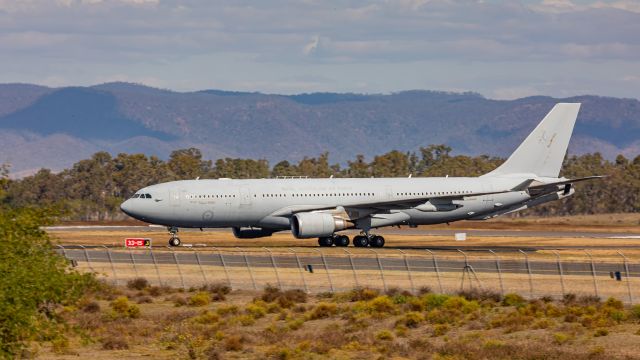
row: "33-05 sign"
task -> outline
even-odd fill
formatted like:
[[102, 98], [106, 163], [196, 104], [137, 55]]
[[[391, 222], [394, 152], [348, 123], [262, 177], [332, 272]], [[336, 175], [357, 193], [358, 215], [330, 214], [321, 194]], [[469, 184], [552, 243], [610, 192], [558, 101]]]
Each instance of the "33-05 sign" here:
[[129, 248], [132, 247], [151, 247], [151, 239], [149, 238], [126, 238], [125, 241], [125, 247]]

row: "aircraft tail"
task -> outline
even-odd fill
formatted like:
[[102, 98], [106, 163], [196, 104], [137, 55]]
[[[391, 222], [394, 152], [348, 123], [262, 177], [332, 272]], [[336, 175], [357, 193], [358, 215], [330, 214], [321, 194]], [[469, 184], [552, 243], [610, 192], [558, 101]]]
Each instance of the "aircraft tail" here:
[[503, 164], [484, 176], [497, 176], [513, 174], [532, 174], [542, 177], [558, 177], [580, 107], [581, 103], [557, 103], [538, 125]]

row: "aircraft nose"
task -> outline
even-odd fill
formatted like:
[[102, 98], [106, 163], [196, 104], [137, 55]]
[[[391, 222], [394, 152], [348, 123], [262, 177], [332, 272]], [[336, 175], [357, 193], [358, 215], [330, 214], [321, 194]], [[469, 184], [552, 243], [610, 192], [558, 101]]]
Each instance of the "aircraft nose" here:
[[131, 200], [129, 199], [125, 201], [120, 205], [120, 207], [121, 211], [128, 215], [132, 217], [135, 217], [133, 213], [133, 205]]

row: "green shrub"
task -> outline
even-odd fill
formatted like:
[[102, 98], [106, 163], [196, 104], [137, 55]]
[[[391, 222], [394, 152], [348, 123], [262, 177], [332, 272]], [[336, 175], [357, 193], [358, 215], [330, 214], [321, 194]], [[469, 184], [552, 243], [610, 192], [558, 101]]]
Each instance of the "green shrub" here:
[[258, 303], [252, 303], [248, 305], [247, 305], [245, 309], [245, 312], [249, 315], [255, 319], [261, 318], [265, 316], [267, 314], [267, 310], [262, 304]]
[[203, 291], [201, 291], [197, 293], [188, 298], [188, 304], [191, 306], [205, 306], [211, 303], [211, 297], [210, 293]]
[[624, 309], [624, 304], [619, 300], [612, 297], [610, 297], [605, 301], [604, 306], [620, 310]]
[[497, 349], [502, 348], [507, 344], [503, 341], [502, 341], [495, 339], [488, 339], [483, 343], [483, 347], [486, 349]]
[[450, 329], [449, 325], [445, 324], [436, 324], [434, 327], [433, 332], [433, 336], [438, 337], [443, 335], [447, 333]]
[[394, 339], [394, 335], [388, 330], [380, 330], [382, 331], [377, 332], [375, 336], [376, 339], [379, 340], [385, 341], [386, 340], [392, 340]]
[[216, 309], [216, 311], [220, 316], [224, 316], [233, 314], [234, 315], [239, 313], [239, 309], [238, 306], [234, 305], [223, 305]]
[[62, 333], [65, 321], [57, 316], [54, 310], [57, 305], [74, 305], [89, 290], [102, 287], [92, 274], [82, 274], [70, 268], [69, 262], [57, 253], [45, 233], [40, 227], [51, 224], [51, 218], [57, 214], [50, 209], [25, 208], [21, 209], [7, 209], [0, 206], [0, 291], [0, 358], [10, 358], [18, 356], [25, 347], [25, 341], [44, 331]]
[[371, 311], [377, 313], [381, 314], [386, 313], [392, 313], [396, 311], [396, 306], [392, 299], [385, 295], [386, 296], [379, 296], [368, 302], [368, 307], [370, 307]]
[[426, 309], [429, 310], [441, 307], [449, 298], [449, 296], [444, 294], [436, 294], [430, 293], [424, 296], [423, 295], [423, 299]]
[[503, 301], [503, 305], [508, 306], [513, 306], [520, 307], [525, 305], [526, 301], [523, 297], [517, 294], [511, 293], [505, 295]]
[[635, 318], [638, 319], [640, 319], [640, 304], [635, 304], [637, 305], [632, 306], [630, 310], [631, 315]]
[[303, 326], [305, 322], [305, 318], [303, 317], [299, 317], [299, 318], [287, 320], [287, 327], [291, 330], [296, 330], [302, 327], [302, 324]]
[[408, 328], [414, 328], [418, 327], [421, 323], [425, 321], [425, 318], [421, 313], [417, 312], [408, 312], [400, 319], [396, 322], [402, 324]]
[[119, 297], [110, 303], [110, 305], [114, 312], [116, 317], [120, 317], [137, 318], [141, 316], [140, 308], [136, 305], [130, 303], [127, 297], [121, 296], [123, 297]]
[[380, 292], [378, 290], [369, 288], [356, 288], [351, 291], [350, 301], [354, 302], [359, 301], [366, 301], [371, 300], [379, 296]]
[[337, 312], [337, 305], [334, 303], [319, 302], [313, 309], [309, 314], [309, 318], [312, 320], [327, 318], [336, 314]]
[[614, 310], [609, 313], [609, 316], [610, 318], [618, 323], [620, 323], [625, 320], [627, 319], [627, 314], [622, 310]]
[[570, 340], [570, 336], [566, 334], [562, 333], [554, 333], [553, 336], [554, 341], [558, 344], [561, 345], [568, 342]]
[[193, 321], [197, 323], [204, 324], [213, 324], [218, 322], [220, 318], [218, 314], [206, 310], [196, 317], [193, 318]]
[[111, 307], [116, 313], [121, 314], [125, 314], [129, 307], [130, 306], [128, 298], [124, 296], [123, 296], [113, 300], [110, 304]]
[[476, 300], [469, 301], [464, 298], [460, 296], [456, 296], [448, 298], [442, 305], [442, 308], [449, 310], [458, 310], [462, 312], [467, 314], [479, 309], [479, 305]]
[[253, 316], [246, 314], [248, 315], [241, 315], [237, 317], [237, 319], [240, 323], [241, 325], [246, 326], [250, 326], [254, 324], [255, 323], [255, 319]]

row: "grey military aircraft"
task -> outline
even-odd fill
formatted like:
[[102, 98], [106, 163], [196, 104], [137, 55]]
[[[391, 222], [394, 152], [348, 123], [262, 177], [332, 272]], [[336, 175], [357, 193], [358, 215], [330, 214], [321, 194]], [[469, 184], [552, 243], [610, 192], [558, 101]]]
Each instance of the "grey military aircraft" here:
[[381, 236], [372, 234], [370, 230], [382, 227], [406, 225], [411, 226], [452, 222], [459, 220], [485, 220], [570, 196], [574, 193], [573, 183], [600, 177], [594, 176], [576, 179], [559, 178], [559, 174], [580, 107], [580, 103], [558, 103], [553, 108], [507, 160], [496, 169], [480, 177], [332, 178], [314, 179], [298, 177], [267, 179], [200, 179], [168, 182], [145, 187], [121, 204], [121, 211], [139, 220], [168, 227], [171, 246], [179, 246], [178, 228], [232, 228], [235, 236], [240, 239], [267, 237], [278, 231], [290, 230], [298, 239], [318, 238], [319, 246], [349, 246], [350, 238], [338, 231], [357, 228], [362, 233], [352, 238], [355, 247], [384, 247], [385, 239]]

